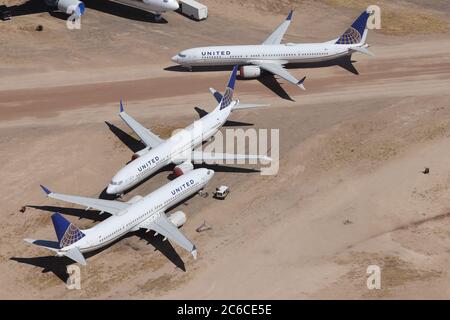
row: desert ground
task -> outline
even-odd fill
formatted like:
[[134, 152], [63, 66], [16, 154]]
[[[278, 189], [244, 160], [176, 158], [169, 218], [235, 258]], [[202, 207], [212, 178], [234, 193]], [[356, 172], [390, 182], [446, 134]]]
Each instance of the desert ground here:
[[[81, 30], [66, 30], [64, 15], [40, 10], [39, 2], [9, 22], [0, 22], [0, 178], [1, 222], [0, 251], [0, 299], [168, 299], [266, 298], [271, 299], [450, 299], [450, 65], [450, 4], [446, 0], [426, 1], [417, 0], [368, 2], [360, 0], [286, 1], [234, 1], [203, 0], [211, 14], [206, 21], [195, 22], [175, 12], [163, 15], [167, 23], [154, 23], [150, 14], [102, 1], [87, 2]], [[58, 192], [99, 198], [115, 172], [129, 160], [133, 152], [117, 137], [117, 127], [133, 137], [131, 130], [118, 118], [118, 100], [122, 98], [129, 113], [164, 138], [198, 118], [194, 106], [210, 110], [216, 106], [207, 88], [224, 89], [230, 71], [189, 72], [174, 68], [170, 58], [182, 49], [201, 45], [259, 43], [265, 39], [293, 7], [296, 13], [284, 42], [328, 41], [339, 36], [369, 3], [382, 7], [382, 29], [369, 31], [368, 41], [376, 57], [352, 55], [359, 76], [338, 65], [291, 69], [296, 77], [307, 76], [305, 92], [279, 79], [280, 87], [263, 80], [238, 80], [235, 94], [242, 102], [271, 104], [268, 108], [233, 112], [231, 120], [253, 124], [241, 128], [280, 129], [279, 171], [276, 175], [262, 176], [250, 164], [234, 170], [218, 170], [206, 189], [208, 197], [195, 196], [173, 210], [183, 210], [189, 218], [181, 230], [196, 244], [199, 253], [196, 261], [185, 251], [150, 234], [134, 233], [88, 258], [88, 265], [81, 267], [81, 290], [66, 289], [68, 259], [52, 257], [48, 251], [25, 243], [22, 238], [56, 239], [50, 216], [56, 210], [81, 228], [90, 227], [108, 216], [46, 198], [38, 186], [43, 184]], [[170, 171], [161, 172], [122, 197], [125, 201], [138, 194], [145, 195], [167, 182]], [[369, 264], [381, 267], [381, 290], [368, 290], [366, 272]], [[225, 201], [214, 200], [210, 193], [222, 183], [231, 187], [231, 193]], [[205, 220], [213, 229], [198, 234], [195, 229]], [[5, 1], [20, 8], [22, 1]], [[34, 31], [39, 23], [45, 30]], [[430, 174], [421, 173], [427, 166]]]

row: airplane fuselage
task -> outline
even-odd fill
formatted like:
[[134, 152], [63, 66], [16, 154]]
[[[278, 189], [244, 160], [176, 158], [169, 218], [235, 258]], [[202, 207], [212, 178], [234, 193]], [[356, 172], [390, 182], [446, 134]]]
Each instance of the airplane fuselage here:
[[254, 61], [267, 62], [275, 61], [283, 64], [294, 63], [308, 63], [332, 60], [348, 55], [352, 53], [350, 49], [357, 45], [346, 45], [330, 43], [291, 44], [272, 45], [247, 45], [225, 46], [201, 47], [184, 50], [172, 58], [173, 61], [187, 67], [211, 65], [209, 66], [226, 65], [245, 65], [250, 64]]
[[122, 193], [136, 185], [162, 168], [172, 163], [179, 164], [190, 159], [191, 151], [213, 136], [227, 120], [233, 106], [221, 110], [217, 109], [198, 120], [184, 129], [176, 133], [167, 140], [131, 162], [117, 172], [113, 178], [107, 189], [107, 193], [112, 194], [117, 194]]
[[162, 13], [168, 11], [173, 11], [178, 9], [180, 4], [175, 0], [109, 0], [118, 3], [128, 6], [147, 11], [158, 13]]
[[82, 252], [87, 252], [95, 250], [105, 246], [118, 239], [130, 231], [135, 231], [148, 225], [155, 220], [167, 210], [183, 200], [199, 191], [207, 184], [214, 174], [212, 170], [201, 168], [189, 172], [177, 178], [160, 188], [146, 196], [139, 199], [133, 203], [118, 215], [114, 215], [99, 223], [90, 229], [81, 231], [86, 235], [78, 241], [69, 246], [60, 249], [60, 251], [66, 251], [76, 247]]

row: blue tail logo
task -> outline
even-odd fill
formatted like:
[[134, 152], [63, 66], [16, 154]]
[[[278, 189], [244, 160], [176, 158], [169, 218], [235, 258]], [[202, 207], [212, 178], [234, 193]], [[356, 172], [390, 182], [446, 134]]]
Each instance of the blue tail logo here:
[[365, 11], [355, 20], [355, 21], [344, 33], [338, 40], [335, 44], [357, 44], [361, 42], [363, 37], [364, 32], [366, 28], [368, 18], [369, 18], [370, 14]]
[[68, 246], [76, 242], [86, 235], [77, 227], [64, 218], [60, 213], [54, 213], [51, 218], [54, 226], [60, 248]]
[[234, 90], [236, 77], [238, 68], [238, 66], [234, 66], [233, 70], [228, 83], [227, 87], [220, 103], [220, 110], [224, 109], [230, 105], [232, 101], [233, 97]]

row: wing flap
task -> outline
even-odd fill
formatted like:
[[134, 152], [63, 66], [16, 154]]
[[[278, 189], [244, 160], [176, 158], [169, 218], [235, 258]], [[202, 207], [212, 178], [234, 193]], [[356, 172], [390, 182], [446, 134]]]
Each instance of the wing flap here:
[[298, 86], [303, 90], [305, 90], [305, 88], [303, 84], [306, 77], [300, 80], [297, 79], [293, 76], [286, 70], [284, 68], [281, 64], [273, 63], [268, 63], [258, 62], [254, 61], [253, 64], [258, 66], [262, 69], [278, 76], [284, 79], [289, 82]]
[[196, 259], [197, 255], [196, 247], [191, 241], [187, 239], [184, 235], [175, 225], [171, 223], [167, 217], [164, 212], [161, 212], [158, 218], [153, 221], [149, 222], [144, 221], [141, 225], [142, 228], [154, 230], [154, 231], [163, 236], [176, 243], [183, 248], [189, 252], [193, 255], [194, 259]]

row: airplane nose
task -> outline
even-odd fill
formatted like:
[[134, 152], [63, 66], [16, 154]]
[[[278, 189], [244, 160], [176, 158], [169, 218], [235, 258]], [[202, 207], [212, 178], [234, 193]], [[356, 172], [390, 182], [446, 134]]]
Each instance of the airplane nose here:
[[174, 62], [178, 63], [178, 55], [176, 55], [172, 57], [171, 60]]
[[208, 180], [212, 179], [213, 175], [214, 177], [215, 172], [213, 170], [209, 169], [208, 170], [207, 172], [208, 176]]

